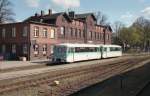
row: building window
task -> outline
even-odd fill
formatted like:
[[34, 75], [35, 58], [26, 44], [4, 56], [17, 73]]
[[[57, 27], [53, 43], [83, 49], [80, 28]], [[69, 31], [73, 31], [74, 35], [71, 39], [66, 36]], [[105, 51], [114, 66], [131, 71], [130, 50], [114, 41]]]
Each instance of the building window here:
[[47, 28], [44, 28], [43, 31], [43, 37], [46, 38], [47, 36]]
[[6, 51], [6, 45], [3, 44], [2, 47], [2, 53], [4, 54]]
[[101, 40], [105, 39], [104, 38], [104, 34], [102, 32], [101, 34]]
[[73, 29], [73, 36], [75, 36], [76, 29]]
[[51, 29], [50, 39], [51, 37], [51, 39], [55, 38], [55, 30], [53, 29]]
[[99, 33], [97, 33], [97, 40], [99, 40]]
[[16, 37], [16, 28], [14, 28], [16, 27], [12, 28], [12, 36], [13, 38]]
[[92, 31], [90, 33], [89, 31], [89, 36], [92, 40], [93, 33], [92, 35]]
[[102, 39], [101, 40], [102, 37], [101, 33], [99, 33], [99, 34], [99, 38], [101, 41]]
[[44, 44], [43, 47], [43, 55], [45, 56], [47, 53], [47, 44]]
[[14, 43], [12, 46], [12, 53], [15, 54], [16, 52], [16, 45]]
[[95, 32], [95, 40], [97, 37], [97, 32]]
[[79, 37], [82, 37], [82, 33], [80, 29], [79, 30]]
[[61, 35], [65, 36], [65, 27], [61, 27]]
[[34, 46], [34, 54], [36, 57], [39, 53], [39, 46], [40, 45], [36, 44]]
[[6, 31], [4, 27], [2, 30], [2, 38], [5, 38], [6, 36]]
[[71, 31], [70, 35], [73, 36], [73, 28], [71, 28]]
[[107, 34], [107, 40], [109, 40], [109, 34]]
[[78, 25], [76, 26], [80, 26], [80, 22], [78, 20], [76, 24]]
[[84, 24], [82, 21], [81, 24], [82, 28]]
[[39, 27], [34, 27], [34, 37], [39, 37]]
[[75, 21], [73, 19], [72, 24], [75, 25]]
[[53, 55], [54, 50], [54, 46], [52, 44], [50, 47], [51, 52], [50, 50], [51, 55], [52, 53]]
[[24, 28], [23, 26], [23, 31], [22, 35], [23, 37], [27, 37], [28, 33], [28, 27], [26, 25]]
[[23, 44], [23, 54], [27, 54], [27, 48], [28, 50], [27, 44]]
[[95, 39], [99, 40], [99, 33], [97, 33], [97, 38]]
[[78, 33], [78, 29], [75, 29], [75, 37], [77, 37]]

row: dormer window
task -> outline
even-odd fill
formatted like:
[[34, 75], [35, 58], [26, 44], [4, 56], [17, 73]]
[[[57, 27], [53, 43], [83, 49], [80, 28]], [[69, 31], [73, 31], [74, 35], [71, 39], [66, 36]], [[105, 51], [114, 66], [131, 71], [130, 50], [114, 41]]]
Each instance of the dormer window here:
[[65, 22], [65, 18], [62, 18], [62, 22]]
[[40, 19], [41, 24], [43, 21], [43, 19]]
[[65, 27], [61, 27], [61, 35], [65, 35]]

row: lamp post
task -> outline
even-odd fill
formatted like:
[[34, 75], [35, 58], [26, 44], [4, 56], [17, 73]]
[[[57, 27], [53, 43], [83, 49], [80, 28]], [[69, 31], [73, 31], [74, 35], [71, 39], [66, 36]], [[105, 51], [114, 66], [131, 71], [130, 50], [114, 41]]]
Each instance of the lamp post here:
[[120, 88], [121, 96], [125, 96], [124, 93], [125, 93], [124, 90], [125, 92], [124, 87], [125, 89], [124, 82], [124, 78], [123, 74], [121, 74], [119, 75], [120, 83]]

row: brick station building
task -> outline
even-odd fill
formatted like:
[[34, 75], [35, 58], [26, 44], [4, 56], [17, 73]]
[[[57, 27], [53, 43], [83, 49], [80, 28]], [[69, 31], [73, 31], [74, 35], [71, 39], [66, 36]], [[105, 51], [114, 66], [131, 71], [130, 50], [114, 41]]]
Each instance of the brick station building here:
[[104, 26], [96, 24], [97, 20], [93, 14], [94, 13], [76, 14], [73, 11], [68, 13], [63, 12], [59, 13], [52, 13], [52, 9], [51, 11], [50, 9], [48, 14], [44, 14], [42, 10], [40, 14], [37, 14], [37, 13], [33, 16], [32, 16], [21, 22], [4, 24], [0, 24], [0, 55], [5, 57], [5, 59], [17, 59], [20, 57], [25, 57], [29, 60], [33, 60], [41, 58], [47, 58], [47, 56], [50, 56], [53, 52], [53, 47], [55, 44], [64, 43], [80, 43], [101, 44], [111, 44], [111, 40], [112, 30], [110, 26]]

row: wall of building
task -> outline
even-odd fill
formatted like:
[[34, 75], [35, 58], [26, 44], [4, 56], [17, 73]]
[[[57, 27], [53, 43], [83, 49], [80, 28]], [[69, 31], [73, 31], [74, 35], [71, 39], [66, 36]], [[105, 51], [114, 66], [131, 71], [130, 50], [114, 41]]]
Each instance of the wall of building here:
[[[42, 58], [45, 59], [53, 53], [53, 48], [54, 44], [60, 43], [57, 41], [57, 37], [58, 38], [56, 27], [46, 25], [36, 24], [30, 24], [30, 39], [31, 37], [30, 42], [31, 42], [30, 51], [30, 60], [39, 59], [39, 58], [42, 59]], [[34, 37], [35, 27], [38, 27], [39, 29], [39, 36], [35, 37], [35, 35]], [[47, 29], [47, 35], [45, 38], [43, 35], [43, 30], [46, 29]], [[35, 51], [35, 46], [38, 45], [38, 50], [37, 50], [38, 52]], [[52, 35], [52, 30], [54, 30], [54, 37], [50, 35]], [[43, 49], [46, 44], [46, 53]]]
[[[27, 56], [27, 54], [23, 54], [22, 45], [24, 44], [28, 44], [29, 42], [29, 28], [28, 24], [24, 23], [14, 23], [12, 24], [4, 24], [0, 25], [0, 54], [5, 55], [6, 59], [8, 58], [12, 58], [12, 59], [16, 57], [16, 59], [19, 59], [20, 56], [25, 56], [23, 55]], [[23, 36], [22, 34], [23, 34], [25, 26], [27, 29], [27, 36]], [[15, 31], [14, 35], [15, 34], [14, 38], [12, 35], [13, 34], [12, 31], [14, 30]], [[5, 30], [5, 36], [3, 36], [4, 32], [3, 34], [3, 30]], [[2, 47], [5, 46], [5, 52]], [[14, 46], [16, 47], [13, 47]]]

